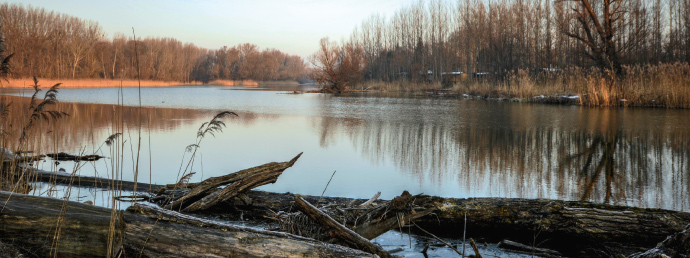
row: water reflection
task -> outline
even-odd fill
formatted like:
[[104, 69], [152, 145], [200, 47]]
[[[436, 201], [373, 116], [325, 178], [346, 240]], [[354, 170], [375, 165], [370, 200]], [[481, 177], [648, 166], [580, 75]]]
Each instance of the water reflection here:
[[[458, 112], [442, 121], [428, 122], [413, 116], [400, 122], [372, 119], [354, 123], [338, 118], [321, 118], [321, 139], [336, 139], [328, 134], [336, 128], [345, 128], [350, 141], [365, 158], [376, 164], [392, 163], [398, 171], [420, 180], [420, 184], [441, 186], [450, 180], [458, 183], [456, 192], [443, 193], [450, 196], [487, 196], [584, 200], [604, 203], [687, 210], [690, 204], [688, 197], [690, 165], [690, 134], [682, 117], [686, 111], [597, 109], [509, 104], [490, 111], [485, 103], [465, 102]], [[554, 115], [545, 111], [558, 111]], [[503, 105], [498, 102], [487, 105]]]
[[[203, 156], [194, 171], [201, 171], [195, 181], [272, 161], [281, 161], [303, 151], [305, 155], [274, 184], [261, 189], [320, 195], [333, 170], [338, 171], [326, 195], [366, 198], [378, 191], [384, 191], [384, 198], [390, 198], [405, 190], [449, 197], [508, 197], [565, 199], [690, 211], [690, 148], [690, 112], [686, 110], [628, 109], [604, 109], [458, 100], [420, 99], [397, 96], [335, 96], [313, 94], [285, 95], [259, 91], [247, 92], [232, 91], [204, 93], [199, 90], [196, 94], [233, 94], [213, 102], [212, 108], [200, 108], [198, 103], [181, 104], [195, 108], [183, 109], [155, 107], [143, 108], [140, 116], [137, 108], [100, 104], [60, 104], [59, 108], [71, 114], [70, 118], [47, 134], [46, 148], [69, 152], [97, 149], [105, 138], [114, 132], [125, 131], [131, 144], [140, 118], [146, 135], [150, 130], [152, 155], [143, 152], [142, 167], [152, 167], [149, 180], [155, 183], [174, 183], [184, 147], [193, 142], [196, 128], [219, 110], [243, 110], [241, 104], [257, 106], [261, 113], [241, 111], [239, 117], [232, 120], [224, 133], [202, 144]], [[125, 160], [124, 167], [132, 167], [132, 161]], [[95, 164], [93, 170], [107, 170]], [[142, 150], [150, 148], [145, 139]], [[1, 97], [0, 102], [8, 101], [10, 97]], [[271, 103], [262, 104], [267, 98]]]

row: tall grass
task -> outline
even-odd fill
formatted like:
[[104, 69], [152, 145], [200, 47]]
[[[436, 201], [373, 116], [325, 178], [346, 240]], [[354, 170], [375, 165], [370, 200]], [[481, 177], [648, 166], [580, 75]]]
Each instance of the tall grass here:
[[[42, 90], [37, 79], [34, 78], [32, 87], [34, 91], [29, 103], [22, 103], [27, 106], [12, 103], [2, 103], [0, 114], [0, 148], [3, 148], [2, 159], [2, 163], [0, 163], [0, 190], [23, 193], [27, 193], [32, 189], [31, 182], [27, 174], [28, 167], [20, 166], [23, 162], [19, 161], [21, 156], [15, 154], [30, 153], [40, 153], [42, 146], [42, 142], [45, 138], [44, 131], [51, 128], [59, 120], [69, 115], [64, 112], [50, 109], [50, 107], [57, 104], [57, 94], [60, 84], [56, 84], [48, 89], [43, 98], [39, 98], [39, 94]], [[14, 151], [15, 155], [9, 153]], [[10, 119], [11, 116], [16, 118]]]
[[358, 91], [362, 90], [367, 91], [394, 91], [409, 92], [424, 91], [436, 89], [440, 89], [442, 86], [440, 82], [429, 83], [417, 82], [406, 80], [398, 80], [393, 82], [379, 81], [368, 81], [360, 82], [351, 88], [347, 89], [353, 91]]
[[[452, 93], [465, 94], [487, 98], [516, 98], [524, 101], [539, 102], [562, 96], [579, 96], [578, 104], [588, 106], [636, 106], [682, 108], [690, 108], [690, 63], [661, 63], [644, 65], [624, 66], [624, 76], [618, 76], [592, 68], [568, 68], [553, 72], [520, 70], [510, 73], [502, 79], [490, 77], [478, 79], [470, 78], [454, 84], [449, 89]], [[392, 82], [366, 81], [355, 86], [354, 90], [407, 91], [421, 91], [438, 90], [444, 87], [439, 83], [412, 82], [407, 80], [401, 80]]]

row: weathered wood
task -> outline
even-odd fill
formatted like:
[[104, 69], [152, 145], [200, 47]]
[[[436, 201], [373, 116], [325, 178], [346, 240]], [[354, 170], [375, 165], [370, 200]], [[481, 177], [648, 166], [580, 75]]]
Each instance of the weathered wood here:
[[562, 254], [554, 250], [542, 248], [535, 247], [508, 240], [504, 240], [498, 243], [497, 247], [516, 252], [543, 257], [562, 257]]
[[[52, 198], [34, 196], [0, 191], [0, 239], [4, 242], [12, 242], [21, 247], [29, 250], [40, 257], [50, 257], [54, 254], [58, 257], [103, 257], [107, 256], [108, 235], [111, 230], [118, 234], [121, 223], [117, 212], [113, 213], [110, 209]], [[115, 227], [111, 228], [111, 215], [115, 215]], [[120, 244], [116, 241], [115, 246]]]
[[374, 196], [365, 202], [359, 205], [360, 206], [358, 207], [365, 208], [370, 205], [374, 202], [380, 197], [381, 193], [382, 192], [377, 192]]
[[29, 172], [29, 178], [37, 181], [55, 184], [70, 184], [77, 187], [91, 187], [107, 189], [115, 189], [119, 190], [132, 191], [136, 190], [142, 192], [149, 192], [154, 193], [163, 187], [162, 185], [151, 184], [109, 179], [97, 177], [74, 175], [63, 173], [57, 173], [30, 168], [27, 168]]
[[58, 152], [60, 153], [52, 153], [44, 155], [45, 156], [49, 157], [54, 160], [61, 161], [96, 161], [102, 158], [104, 158], [103, 156], [95, 155], [74, 155], [62, 152]]
[[628, 258], [658, 258], [669, 257], [673, 258], [676, 257], [690, 257], [690, 224], [683, 231], [667, 237], [664, 241], [660, 242], [657, 246], [645, 252], [633, 254]]
[[355, 227], [354, 231], [363, 237], [370, 240], [375, 238], [393, 229], [400, 228], [419, 218], [423, 217], [434, 212], [430, 209], [427, 209], [412, 213], [394, 213], [382, 220], [367, 221]]
[[470, 238], [469, 240], [472, 248], [475, 254], [475, 257], [479, 258], [483, 258], [483, 257], [480, 253], [476, 244], [473, 238]]
[[263, 185], [275, 183], [280, 175], [281, 175], [284, 169], [282, 170], [271, 171], [264, 173], [256, 174], [256, 175], [239, 180], [227, 186], [220, 191], [216, 191], [204, 197], [183, 209], [186, 212], [191, 212], [208, 209], [213, 206], [221, 202], [223, 202], [238, 195], [246, 191]]
[[[690, 213], [656, 209], [648, 209], [598, 204], [584, 202], [535, 199], [479, 198], [461, 199], [429, 197], [425, 202], [433, 202], [438, 204], [433, 216], [423, 217], [417, 220], [417, 224], [430, 231], [447, 236], [458, 236], [452, 232], [463, 232], [463, 215], [467, 212], [467, 235], [484, 238], [488, 241], [496, 241], [507, 238], [516, 240], [531, 239], [544, 244], [538, 246], [556, 250], [567, 256], [582, 256], [622, 254], [627, 255], [638, 251], [642, 248], [648, 249], [668, 236], [684, 229], [685, 225], [690, 224]], [[601, 251], [605, 249], [607, 253], [590, 253]]]
[[374, 254], [378, 255], [383, 258], [392, 258], [392, 256], [381, 247], [370, 242], [366, 239], [344, 226], [334, 220], [327, 215], [323, 213], [300, 197], [295, 197], [295, 203], [300, 211], [301, 211], [310, 218], [320, 224], [323, 228], [327, 230], [330, 236], [336, 238], [340, 239], [346, 242], [348, 246]]
[[419, 218], [427, 215], [433, 212], [433, 207], [424, 207], [417, 205], [413, 205], [418, 196], [412, 196], [406, 190], [400, 195], [389, 202], [381, 205], [360, 217], [362, 221], [358, 222], [359, 224], [353, 226], [354, 231], [363, 237], [370, 240], [379, 236], [393, 229], [400, 228]]
[[[690, 224], [690, 213], [656, 209], [649, 209], [598, 204], [588, 202], [535, 199], [483, 198], [457, 199], [424, 196], [415, 202], [433, 206], [433, 214], [415, 220], [416, 224], [437, 235], [447, 237], [462, 238], [464, 215], [467, 211], [467, 235], [497, 242], [504, 239], [510, 239], [520, 241], [537, 237], [536, 241], [542, 243], [538, 247], [556, 250], [567, 256], [580, 257], [599, 255], [598, 250], [608, 250], [608, 255], [616, 253], [627, 255], [649, 249], [670, 235], [683, 230], [686, 224]], [[258, 191], [248, 191], [247, 195], [252, 201], [250, 206], [236, 199], [227, 206], [219, 207], [218, 210], [237, 209], [246, 217], [262, 218], [278, 211], [290, 211], [294, 201], [295, 194], [270, 193]], [[319, 204], [335, 203], [346, 205], [353, 199], [341, 198], [324, 198]], [[316, 204], [319, 200], [319, 196], [300, 196], [308, 201]], [[382, 205], [387, 201], [379, 200]], [[359, 199], [362, 203], [367, 200]]]
[[140, 253], [147, 257], [161, 257], [173, 254], [177, 257], [200, 257], [204, 256], [225, 257], [373, 257], [370, 254], [344, 247], [284, 233], [261, 230], [221, 223], [188, 216], [172, 211], [150, 206], [134, 205], [128, 211], [133, 213], [126, 213], [124, 220], [127, 226], [125, 233], [124, 245], [127, 253], [136, 255]]
[[[282, 233], [266, 232], [261, 230], [228, 225], [185, 216], [169, 211], [164, 214], [153, 215], [161, 209], [150, 210], [146, 216], [137, 210], [121, 212], [100, 207], [50, 198], [0, 192], [0, 241], [13, 243], [30, 251], [40, 257], [50, 257], [53, 251], [58, 257], [107, 257], [108, 234], [112, 229], [120, 237], [114, 237], [114, 251], [121, 250], [124, 257], [315, 257], [372, 257], [372, 255], [357, 250]], [[110, 226], [111, 214], [115, 216], [115, 226]], [[54, 241], [58, 224], [60, 230], [56, 241]]]
[[193, 225], [198, 227], [219, 229], [225, 231], [242, 232], [246, 232], [263, 234], [306, 241], [314, 241], [314, 239], [304, 237], [282, 232], [270, 231], [238, 226], [210, 220], [200, 218], [164, 209], [155, 205], [139, 204], [134, 204], [127, 208], [127, 211], [133, 214], [139, 214], [161, 221], [168, 221], [183, 224]]
[[[414, 224], [419, 230], [432, 237], [454, 251], [459, 255], [462, 257], [463, 257], [463, 253], [462, 253], [454, 247], [440, 238], [433, 234], [427, 231], [415, 224]], [[429, 245], [427, 243], [427, 245], [424, 250], [423, 253], [426, 253], [426, 251]], [[463, 250], [464, 252], [464, 247]]]
[[[629, 254], [646, 250], [653, 247], [667, 236], [683, 230], [685, 225], [690, 224], [690, 213], [671, 211], [659, 209], [647, 209], [597, 204], [585, 202], [550, 200], [539, 199], [477, 198], [464, 199], [428, 197], [424, 202], [437, 206], [433, 211], [434, 215], [418, 219], [416, 223], [429, 231], [442, 236], [461, 237], [457, 232], [463, 232], [463, 217], [467, 211], [467, 234], [476, 237], [481, 237], [489, 241], [499, 241], [506, 238], [515, 240], [532, 239], [537, 236], [537, 241], [544, 244], [538, 246], [556, 250], [568, 256], [582, 256], [593, 255], [590, 250], [608, 250], [609, 254], [616, 253]], [[227, 209], [237, 211], [236, 216], [258, 219], [271, 215], [278, 211], [290, 211], [296, 196], [292, 194], [270, 193], [258, 191], [247, 191], [244, 202], [238, 198], [230, 199], [227, 204], [220, 204], [213, 208], [223, 213], [213, 213], [213, 210], [203, 212], [217, 215], [228, 216]], [[344, 198], [324, 198], [321, 203], [339, 203], [345, 205], [351, 203], [354, 199]], [[319, 202], [319, 196], [302, 196], [311, 203]], [[362, 204], [366, 199], [358, 199]], [[74, 182], [82, 181], [83, 186], [84, 178]], [[387, 202], [379, 200], [380, 204]]]
[[290, 161], [281, 163], [273, 162], [243, 170], [223, 176], [210, 178], [205, 180], [198, 184], [188, 193], [182, 197], [165, 206], [166, 209], [176, 210], [183, 208], [212, 193], [216, 190], [217, 187], [229, 184], [257, 175], [278, 172], [282, 173], [286, 169], [292, 166], [303, 153], [300, 153]]

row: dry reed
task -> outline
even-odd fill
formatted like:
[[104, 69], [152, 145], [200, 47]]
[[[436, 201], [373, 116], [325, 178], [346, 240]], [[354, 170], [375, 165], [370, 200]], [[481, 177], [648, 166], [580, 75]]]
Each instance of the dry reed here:
[[[121, 80], [99, 79], [71, 79], [66, 80], [60, 79], [59, 80], [53, 79], [41, 79], [44, 84], [51, 85], [61, 83], [61, 88], [90, 88], [123, 87], [139, 87], [139, 81], [135, 80]], [[141, 80], [141, 87], [165, 87], [187, 85], [201, 85], [201, 82], [185, 82], [163, 81]], [[8, 79], [8, 82], [3, 84], [3, 87], [21, 88], [30, 87], [32, 78], [20, 78], [18, 79]]]
[[[680, 108], [690, 108], [690, 63], [661, 63], [652, 65], [646, 65], [624, 66], [624, 76], [619, 77], [593, 68], [570, 68], [551, 72], [520, 70], [508, 74], [503, 79], [493, 78], [471, 78], [458, 82], [447, 88], [451, 93], [464, 94], [485, 98], [496, 98], [515, 99], [528, 102], [541, 102], [566, 96], [579, 96], [578, 104], [588, 106], [634, 106]], [[410, 92], [419, 92], [444, 89], [441, 83], [412, 82], [407, 80], [400, 80], [392, 82], [366, 81], [355, 86], [353, 90], [405, 91]]]
[[296, 81], [290, 81], [292, 80], [284, 81], [266, 81], [244, 80], [214, 80], [207, 83], [208, 85], [229, 86], [247, 86], [251, 87], [266, 86], [297, 86], [301, 84]]

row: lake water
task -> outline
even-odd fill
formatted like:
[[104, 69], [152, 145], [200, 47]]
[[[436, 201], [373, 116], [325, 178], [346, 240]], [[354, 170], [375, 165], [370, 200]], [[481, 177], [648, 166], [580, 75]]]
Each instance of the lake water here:
[[[202, 139], [192, 170], [198, 173], [189, 181], [194, 182], [274, 161], [286, 161], [300, 153], [304, 153], [294, 166], [286, 170], [276, 183], [259, 188], [268, 191], [321, 195], [333, 174], [324, 196], [368, 198], [381, 190], [383, 198], [390, 199], [407, 190], [414, 194], [422, 193], [447, 197], [502, 197], [562, 199], [690, 211], [690, 130], [690, 110], [598, 108], [419, 97], [403, 94], [353, 94], [340, 96], [323, 94], [289, 94], [285, 91], [204, 86], [162, 88], [141, 88], [141, 111], [137, 88], [62, 89], [58, 95], [61, 109], [72, 114], [58, 126], [46, 131], [41, 152], [96, 153], [110, 158], [82, 165], [78, 172], [84, 175], [114, 176], [133, 181], [138, 143], [141, 134], [138, 181], [160, 184], [176, 183], [191, 153], [185, 152], [186, 146], [196, 143], [197, 128], [220, 111], [231, 110], [240, 116], [225, 120], [227, 125], [223, 132]], [[73, 162], [41, 162], [38, 167], [48, 170], [73, 170]], [[121, 141], [110, 147], [103, 144], [108, 135], [122, 131]], [[28, 93], [5, 92], [16, 96]], [[3, 97], [4, 102], [13, 97]]]

